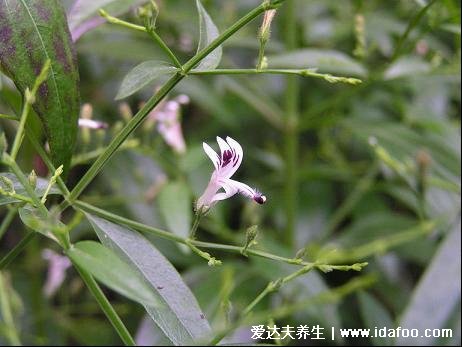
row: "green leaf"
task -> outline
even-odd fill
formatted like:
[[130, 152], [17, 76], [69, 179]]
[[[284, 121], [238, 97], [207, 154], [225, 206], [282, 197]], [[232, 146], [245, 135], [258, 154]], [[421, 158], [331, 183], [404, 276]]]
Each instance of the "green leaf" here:
[[21, 220], [26, 226], [35, 231], [40, 233], [45, 236], [59, 243], [58, 239], [56, 237], [52, 232], [52, 230], [56, 230], [58, 228], [65, 228], [64, 224], [57, 220], [54, 220], [49, 216], [44, 215], [41, 211], [33, 207], [27, 205], [19, 209], [19, 215]]
[[[198, 12], [199, 18], [199, 29], [200, 33], [198, 47], [197, 52], [199, 52], [209, 45], [209, 44], [219, 36], [219, 32], [216, 26], [209, 15], [204, 8], [200, 0], [196, 0], [196, 4]], [[196, 70], [210, 70], [214, 69], [219, 65], [222, 55], [222, 50], [221, 46], [219, 46], [214, 50], [202, 60], [196, 68]]]
[[357, 76], [365, 76], [367, 72], [364, 66], [347, 55], [339, 51], [319, 49], [302, 49], [276, 55], [268, 56], [269, 67], [274, 68], [298, 68], [302, 69], [311, 68], [315, 68], [322, 73], [332, 73], [345, 74]]
[[406, 56], [397, 60], [390, 66], [384, 71], [383, 77], [385, 80], [389, 80], [401, 77], [411, 76], [415, 76], [419, 74], [423, 74], [428, 73], [431, 69], [430, 64], [419, 57]]
[[[454, 226], [453, 229], [445, 238], [419, 282], [412, 295], [412, 297], [402, 316], [398, 325], [404, 329], [419, 329], [419, 331], [424, 331], [424, 329], [435, 329], [446, 328], [445, 324], [456, 306], [460, 300], [460, 282], [461, 266], [461, 246], [460, 219]], [[412, 345], [431, 345], [435, 342], [429, 337], [420, 336], [412, 339]], [[404, 345], [409, 343], [409, 339], [399, 336], [395, 345]]]
[[[431, 159], [428, 172], [428, 191], [426, 195], [426, 200], [429, 214], [434, 216], [451, 211], [457, 214], [460, 198], [460, 190], [461, 162], [460, 153], [450, 144], [451, 132], [447, 131], [444, 136], [428, 131], [417, 131], [401, 124], [355, 117], [342, 121], [343, 125], [347, 126], [349, 130], [366, 144], [373, 137], [379, 146], [385, 149], [391, 159], [405, 169], [402, 176], [410, 186], [415, 186], [417, 174], [416, 158], [419, 151], [424, 150], [430, 155]], [[396, 176], [395, 170], [389, 170], [393, 167], [389, 163], [383, 166], [386, 176]]]
[[117, 292], [135, 301], [153, 308], [158, 305], [156, 298], [151, 290], [144, 280], [124, 261], [119, 258], [112, 250], [94, 241], [80, 241], [70, 248], [67, 253], [71, 260], [94, 276], [98, 280]]
[[177, 271], [168, 261], [150, 242], [137, 232], [89, 214], [85, 214], [101, 241], [115, 252], [129, 264], [131, 268], [143, 277], [157, 298], [158, 306], [154, 307], [145, 306], [146, 311], [169, 339], [176, 345], [191, 345], [192, 343], [208, 336], [211, 330], [209, 325], [197, 303], [196, 299], [186, 285]]
[[78, 84], [79, 78], [75, 52], [71, 40], [63, 8], [59, 0], [0, 0], [0, 67], [14, 82], [23, 95], [27, 87], [31, 88], [42, 67], [47, 59], [51, 59], [51, 68], [47, 80], [40, 86], [33, 107], [43, 122], [50, 148], [51, 154], [55, 168], [63, 164], [65, 172], [68, 170], [77, 134], [77, 125], [80, 103]]
[[[372, 331], [375, 327], [379, 328], [385, 327], [389, 329], [394, 327], [394, 323], [389, 313], [383, 305], [371, 295], [366, 292], [359, 292], [358, 295], [360, 310], [364, 325]], [[389, 337], [385, 336], [385, 337], [372, 336], [371, 339], [374, 346], [389, 346], [393, 345], [393, 340]]]
[[180, 182], [171, 182], [164, 186], [158, 197], [158, 202], [161, 213], [170, 231], [180, 236], [187, 237], [190, 229], [192, 216], [192, 204], [191, 197], [188, 186], [184, 183], [179, 181]]
[[148, 84], [152, 82], [161, 76], [167, 75], [175, 73], [177, 69], [169, 64], [161, 61], [151, 60], [142, 63], [138, 65], [130, 71], [124, 78], [115, 99], [118, 100], [128, 97]]
[[[24, 188], [21, 184], [17, 179], [15, 175], [11, 173], [0, 172], [0, 176], [4, 177], [10, 180], [13, 184], [14, 191], [19, 195], [28, 196], [28, 194]], [[35, 190], [37, 196], [41, 197], [45, 191], [48, 185], [48, 180], [41, 178], [37, 178], [37, 184]], [[6, 196], [0, 194], [0, 206], [3, 205], [19, 202], [21, 201], [12, 197]], [[59, 189], [53, 186], [48, 194], [59, 194]]]

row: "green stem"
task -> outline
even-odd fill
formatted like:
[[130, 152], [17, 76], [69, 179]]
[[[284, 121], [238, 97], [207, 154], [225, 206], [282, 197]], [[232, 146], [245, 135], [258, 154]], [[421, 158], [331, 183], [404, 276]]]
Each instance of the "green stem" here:
[[260, 46], [259, 50], [257, 63], [256, 68], [256, 70], [261, 71], [263, 68], [264, 55], [266, 43], [260, 40]]
[[36, 234], [35, 232], [28, 232], [14, 248], [0, 260], [0, 270], [4, 269], [7, 266], [16, 258], [33, 239]]
[[145, 27], [128, 22], [112, 16], [108, 14], [105, 10], [101, 9], [99, 9], [99, 15], [107, 20], [109, 23], [118, 25], [131, 29], [139, 31], [145, 32], [147, 31]]
[[0, 307], [2, 318], [4, 322], [5, 328], [4, 332], [11, 345], [16, 346], [22, 345], [19, 338], [18, 332], [15, 326], [14, 321], [13, 315], [11, 307], [10, 300], [8, 296], [8, 290], [6, 282], [3, 277], [3, 275], [0, 271]]
[[430, 2], [417, 13], [411, 20], [402, 36], [400, 37], [393, 54], [391, 60], [392, 62], [396, 60], [399, 56], [404, 43], [407, 39], [410, 33], [416, 26], [420, 21], [431, 6], [435, 3], [436, 3], [436, 0], [433, 0]]
[[17, 131], [14, 140], [11, 152], [11, 156], [13, 160], [16, 160], [16, 158], [24, 136], [24, 129], [30, 109], [31, 105], [28, 100], [28, 98], [25, 98], [25, 102], [23, 107], [21, 116]]
[[[217, 249], [241, 255], [242, 250], [242, 246], [238, 246], [206, 242], [188, 239], [163, 230], [146, 225], [120, 216], [98, 208], [82, 201], [77, 200], [73, 206], [81, 211], [91, 213], [108, 220], [117, 223], [130, 227], [140, 232], [149, 233], [162, 238], [175, 242], [181, 243], [190, 246], [212, 249]], [[321, 264], [316, 263], [306, 262], [301, 259], [288, 258], [262, 251], [253, 249], [247, 249], [246, 251], [247, 255], [250, 255], [282, 262], [294, 265], [303, 266], [315, 266], [316, 268], [329, 267], [335, 270], [343, 270], [341, 266]]]
[[286, 283], [291, 281], [296, 278], [310, 271], [317, 266], [315, 263], [311, 263], [283, 278], [275, 281], [271, 281], [259, 295], [244, 309], [243, 314], [244, 316], [248, 315], [257, 304], [264, 298], [269, 294], [275, 291], [279, 290], [280, 287]]
[[24, 103], [21, 115], [19, 124], [14, 140], [10, 156], [15, 161], [21, 145], [24, 136], [24, 132], [25, 126], [31, 106], [35, 101], [35, 95], [40, 85], [46, 80], [51, 64], [50, 60], [47, 60], [42, 68], [42, 69], [35, 81], [31, 91], [28, 89], [26, 89], [24, 97]]
[[183, 66], [183, 73], [177, 73], [169, 79], [159, 91], [154, 96], [150, 98], [142, 108], [125, 126], [113, 139], [106, 149], [85, 174], [71, 192], [67, 202], [65, 202], [61, 205], [61, 209], [65, 208], [76, 200], [87, 186], [101, 170], [126, 139], [141, 123], [148, 115], [151, 110], [166, 96], [168, 92], [174, 88], [188, 73], [192, 69], [203, 59], [232, 35], [260, 14], [269, 8], [276, 7], [285, 0], [276, 0], [269, 3], [264, 3], [255, 8], [239, 20], [226, 30], [207, 46], [193, 57]]
[[[26, 135], [33, 146], [37, 152], [44, 162], [50, 172], [55, 172], [56, 170], [47, 152], [43, 148], [39, 141], [35, 135], [33, 130], [30, 125], [26, 124]], [[57, 177], [57, 183], [64, 197], [67, 198], [70, 193], [67, 187], [61, 177]]]
[[201, 257], [208, 261], [208, 265], [211, 266], [215, 266], [220, 265], [223, 263], [221, 261], [216, 259], [216, 258], [211, 256], [209, 253], [202, 251], [193, 244], [192, 240], [186, 239], [185, 238], [184, 242], [192, 251]]
[[180, 69], [182, 69], [182, 65], [179, 61], [175, 55], [160, 37], [154, 30], [147, 30], [147, 32], [159, 45], [162, 49], [170, 58], [174, 65]]
[[20, 119], [16, 116], [9, 115], [3, 114], [0, 113], [0, 119], [5, 119], [19, 121]]
[[203, 70], [194, 70], [194, 69], [189, 72], [190, 75], [241, 75], [260, 74], [293, 75], [305, 77], [312, 77], [322, 79], [327, 81], [331, 83], [335, 83], [340, 82], [351, 84], [359, 84], [363, 82], [359, 79], [350, 77], [336, 76], [329, 74], [318, 73], [313, 70], [309, 69], [225, 69]]
[[125, 345], [130, 346], [136, 346], [135, 342], [132, 337], [115, 310], [108, 300], [99, 286], [92, 276], [85, 271], [84, 269], [80, 268], [77, 264], [73, 263], [74, 267], [76, 268], [85, 284], [91, 292], [106, 316], [122, 340]]
[[112, 16], [102, 9], [100, 9], [99, 13], [103, 17], [110, 23], [122, 26], [131, 29], [148, 33], [152, 39], [158, 43], [161, 48], [170, 58], [176, 67], [181, 69], [182, 65], [179, 61], [175, 55], [160, 37], [154, 30], [148, 30], [146, 27], [134, 24], [120, 19]]
[[254, 322], [264, 322], [270, 319], [281, 319], [306, 309], [309, 306], [317, 304], [325, 304], [338, 301], [342, 298], [360, 289], [371, 286], [376, 282], [376, 278], [370, 275], [363, 276], [355, 278], [343, 285], [323, 292], [317, 295], [290, 305], [283, 305], [278, 308], [256, 313], [249, 316], [244, 316], [236, 322], [218, 332], [212, 340], [206, 344], [209, 345], [216, 345], [226, 336], [231, 332], [241, 326], [256, 324]]
[[[297, 172], [299, 151], [298, 132], [298, 123], [299, 113], [298, 108], [300, 88], [298, 81], [297, 76], [287, 76], [286, 81], [287, 81], [285, 97], [286, 122], [284, 138], [285, 142], [286, 172], [285, 183], [286, 230], [284, 234], [286, 244], [290, 247], [294, 247], [296, 218], [297, 212], [298, 176]], [[287, 4], [286, 10], [284, 39], [285, 37], [286, 47], [289, 51], [296, 48], [298, 38], [296, 24], [296, 3], [292, 1]]]
[[276, 282], [270, 282], [260, 294], [243, 310], [243, 316], [245, 316], [249, 314], [257, 304], [263, 300], [268, 294], [275, 291], [276, 289]]
[[196, 239], [195, 238], [196, 232], [200, 223], [201, 217], [202, 219], [203, 214], [201, 211], [197, 211], [194, 221], [189, 234], [189, 238], [192, 240]]
[[12, 172], [13, 172], [32, 200], [33, 204], [43, 213], [46, 215], [48, 211], [44, 204], [40, 200], [36, 194], [35, 191], [22, 171], [17, 164], [13, 159], [13, 158], [6, 154], [3, 155], [3, 160], [7, 166], [9, 166]]
[[6, 215], [0, 225], [0, 240], [10, 225], [16, 215], [18, 210], [16, 207], [13, 207], [9, 209]]
[[0, 188], [0, 195], [2, 195], [16, 199], [27, 203], [34, 204], [34, 202], [32, 199], [22, 195], [15, 193], [4, 191]]

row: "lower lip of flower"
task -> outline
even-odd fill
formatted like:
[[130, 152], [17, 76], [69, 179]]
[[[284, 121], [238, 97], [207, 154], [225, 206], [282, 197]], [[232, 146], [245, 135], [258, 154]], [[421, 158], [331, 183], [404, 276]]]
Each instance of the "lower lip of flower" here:
[[266, 201], [266, 197], [263, 195], [258, 195], [253, 198], [253, 200], [259, 204], [264, 204]]

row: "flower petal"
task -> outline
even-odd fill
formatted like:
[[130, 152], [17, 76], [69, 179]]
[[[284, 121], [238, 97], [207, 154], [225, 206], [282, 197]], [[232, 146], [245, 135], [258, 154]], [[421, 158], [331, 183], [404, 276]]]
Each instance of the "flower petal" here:
[[219, 182], [221, 186], [225, 191], [226, 192], [216, 193], [212, 199], [212, 202], [221, 201], [219, 200], [224, 200], [231, 197], [237, 193], [238, 189], [233, 185], [229, 185], [226, 180], [220, 180]]
[[78, 121], [78, 126], [83, 128], [96, 129], [104, 129], [108, 128], [108, 124], [103, 122], [97, 121], [90, 119], [83, 118], [79, 118]]
[[214, 166], [217, 171], [219, 168], [220, 158], [218, 155], [207, 143], [203, 142], [203, 148], [206, 153], [213, 163]]
[[242, 162], [243, 158], [243, 150], [240, 144], [236, 141], [230, 137], [228, 136], [226, 140], [230, 147], [233, 154], [232, 160], [230, 165], [226, 173], [227, 178], [230, 178], [237, 170], [240, 166]]
[[217, 136], [216, 139], [220, 148], [221, 155], [220, 158], [222, 158], [225, 151], [227, 150], [231, 150], [231, 149], [227, 142], [225, 142], [222, 138]]
[[230, 179], [226, 179], [224, 180], [220, 180], [219, 182], [223, 187], [226, 191], [225, 185], [230, 191], [235, 191], [235, 193], [239, 193], [249, 198], [253, 199], [256, 194], [256, 191], [249, 186], [241, 182]]

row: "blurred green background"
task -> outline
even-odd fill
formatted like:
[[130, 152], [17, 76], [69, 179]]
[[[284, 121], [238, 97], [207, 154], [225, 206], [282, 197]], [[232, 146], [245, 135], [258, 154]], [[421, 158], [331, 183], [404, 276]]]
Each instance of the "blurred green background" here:
[[[306, 245], [306, 259], [312, 261], [323, 259], [342, 264], [366, 261], [370, 264], [361, 272], [311, 272], [291, 282], [256, 306], [256, 311], [296, 304], [361, 276], [372, 275], [375, 282], [348, 296], [339, 295], [327, 303], [311, 304], [276, 322], [277, 326], [320, 325], [330, 331], [330, 327], [357, 328], [391, 327], [451, 328], [453, 338], [412, 340], [415, 344], [460, 345], [460, 1], [454, 0], [424, 1], [380, 1], [288, 0], [296, 5], [296, 48], [287, 50], [285, 4], [273, 20], [271, 38], [266, 52], [270, 68], [317, 68], [320, 72], [363, 79], [361, 85], [333, 84], [313, 78], [298, 77], [298, 151], [294, 178], [287, 174], [286, 130], [277, 123], [287, 119], [286, 77], [271, 75], [231, 76], [187, 76], [168, 98], [186, 93], [192, 102], [182, 107], [182, 127], [188, 150], [182, 155], [175, 154], [152, 127], [141, 126], [133, 136], [133, 145], [117, 154], [84, 194], [82, 200], [140, 222], [169, 230], [172, 224], [187, 231], [193, 215], [192, 204], [206, 186], [213, 167], [201, 148], [204, 141], [214, 146], [215, 136], [230, 136], [242, 144], [246, 156], [235, 178], [259, 188], [269, 199], [262, 207], [239, 196], [216, 205], [200, 225], [199, 240], [242, 245], [247, 227], [259, 224], [258, 247], [289, 258]], [[22, 342], [37, 345], [99, 345], [120, 343], [117, 336], [74, 270], [69, 269], [62, 287], [51, 299], [43, 295], [48, 263], [41, 256], [42, 249], [54, 247], [49, 240], [36, 239], [3, 275], [3, 291], [10, 300]], [[93, 118], [107, 122], [110, 129], [91, 132], [89, 141], [81, 132], [76, 155], [103, 147], [126, 121], [120, 111], [120, 101], [113, 101], [124, 75], [137, 64], [150, 59], [168, 60], [148, 36], [106, 23], [84, 34], [76, 43], [79, 61], [82, 101], [93, 105]], [[212, 326], [217, 329], [232, 321], [269, 282], [296, 270], [289, 265], [252, 257], [246, 258], [219, 252], [212, 252], [225, 263], [212, 269], [200, 258], [167, 241], [151, 237], [152, 242], [174, 264], [196, 296]], [[195, 53], [198, 39], [197, 15], [193, 1], [179, 0], [159, 1], [158, 33], [184, 62]], [[254, 68], [257, 58], [259, 17], [223, 44], [222, 68]], [[107, 294], [131, 332], [138, 331], [137, 340], [149, 344], [166, 343], [160, 331], [143, 318], [143, 308], [108, 290]], [[206, 0], [202, 1], [221, 32], [260, 2], [251, 0]], [[6, 76], [1, 76], [0, 111], [5, 114], [20, 103], [20, 96]], [[1, 238], [0, 249], [2, 256], [16, 244], [25, 230], [18, 218]], [[382, 345], [406, 343], [399, 339], [343, 339], [337, 336], [336, 345]], [[165, 179], [170, 183], [180, 182], [188, 187], [180, 202], [161, 195]], [[134, 112], [152, 95], [156, 85], [152, 85], [125, 100]], [[27, 170], [41, 166], [27, 141], [21, 153], [20, 165]], [[72, 233], [73, 240], [96, 238], [88, 223], [81, 221]], [[86, 162], [75, 166], [69, 177], [73, 185], [89, 166]], [[234, 341], [251, 342], [250, 327], [243, 327], [234, 335]], [[0, 119], [0, 127], [11, 140], [15, 130], [12, 122]], [[289, 198], [295, 201], [293, 231], [289, 230], [290, 213], [286, 209]], [[287, 196], [288, 179], [297, 180], [296, 197]], [[133, 9], [123, 15], [126, 20], [140, 23]], [[0, 344], [6, 344], [4, 323], [0, 319]], [[304, 341], [315, 346], [324, 341]], [[7, 210], [0, 207], [0, 220]]]

